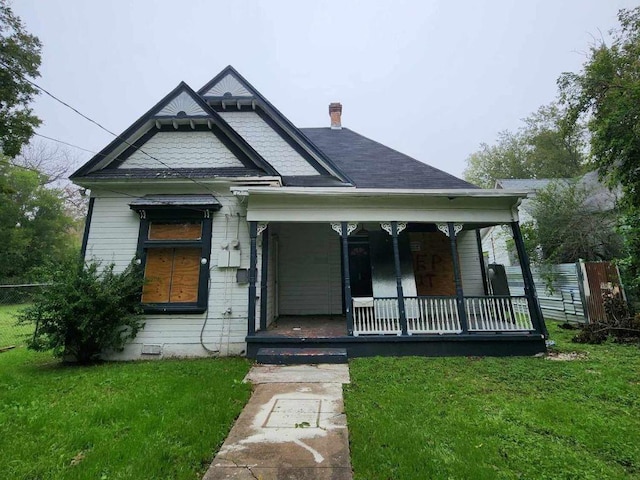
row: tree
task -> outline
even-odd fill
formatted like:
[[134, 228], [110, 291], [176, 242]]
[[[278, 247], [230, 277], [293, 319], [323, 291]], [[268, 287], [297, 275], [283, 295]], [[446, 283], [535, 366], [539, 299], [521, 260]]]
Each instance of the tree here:
[[74, 220], [66, 213], [63, 190], [54, 188], [46, 188], [47, 177], [36, 170], [14, 165], [8, 159], [0, 157], [0, 266], [0, 282], [32, 280], [34, 272], [47, 263], [58, 262], [77, 251], [79, 242], [77, 234], [73, 234]]
[[499, 133], [496, 145], [481, 144], [481, 149], [468, 157], [467, 162], [468, 166], [464, 173], [465, 179], [479, 186], [492, 189], [497, 179], [516, 178], [571, 178], [583, 173], [584, 156], [584, 129], [578, 121], [572, 130], [562, 128], [563, 113], [555, 103], [538, 108], [540, 109], [523, 120], [524, 126], [514, 133], [508, 130]]
[[82, 189], [69, 181], [67, 177], [77, 166], [78, 158], [68, 149], [60, 145], [32, 139], [28, 144], [24, 145], [19, 155], [13, 159], [10, 163], [43, 173], [41, 177], [41, 185], [62, 191], [67, 215], [73, 218], [80, 228], [86, 216], [88, 204], [87, 198], [80, 193]]
[[567, 107], [564, 122], [565, 130], [569, 130], [585, 119], [591, 136], [590, 141], [591, 162], [610, 185], [622, 187], [623, 195], [621, 205], [624, 215], [621, 230], [625, 238], [627, 257], [624, 263], [627, 290], [635, 291], [635, 296], [640, 296], [640, 62], [640, 6], [632, 10], [620, 10], [618, 14], [619, 27], [611, 31], [612, 41], [608, 46], [603, 40], [591, 46], [587, 59], [580, 73], [564, 73], [558, 81], [561, 102]]
[[41, 122], [28, 106], [38, 92], [36, 88], [27, 81], [27, 77], [35, 78], [39, 76], [39, 69], [41, 62], [41, 43], [37, 37], [26, 32], [20, 18], [15, 15], [6, 0], [0, 0], [0, 152], [9, 157], [17, 156], [22, 146], [32, 137], [34, 130]]
[[617, 213], [615, 209], [605, 208], [601, 204], [592, 201], [591, 193], [583, 184], [576, 181], [559, 181], [550, 183], [547, 187], [537, 191], [536, 196], [532, 199], [530, 212], [533, 221], [524, 226], [523, 230], [527, 237], [525, 243], [530, 251], [530, 257], [535, 261], [547, 264], [572, 263], [580, 259], [590, 261], [611, 260], [620, 254], [622, 247], [622, 241], [616, 230]]

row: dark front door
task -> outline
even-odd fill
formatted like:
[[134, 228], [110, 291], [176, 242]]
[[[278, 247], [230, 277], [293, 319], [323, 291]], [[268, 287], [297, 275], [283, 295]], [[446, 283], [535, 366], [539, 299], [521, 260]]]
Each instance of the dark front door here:
[[372, 288], [372, 274], [370, 256], [370, 251], [368, 239], [350, 239], [349, 246], [349, 269], [351, 288], [351, 293], [352, 297], [370, 297], [373, 295]]

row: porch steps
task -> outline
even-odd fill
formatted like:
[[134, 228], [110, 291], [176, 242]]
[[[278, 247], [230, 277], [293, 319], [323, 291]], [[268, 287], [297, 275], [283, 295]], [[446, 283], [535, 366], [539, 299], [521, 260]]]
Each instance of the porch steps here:
[[260, 348], [257, 353], [256, 358], [257, 363], [282, 365], [289, 364], [317, 364], [326, 363], [330, 364], [347, 363], [347, 350], [344, 348]]

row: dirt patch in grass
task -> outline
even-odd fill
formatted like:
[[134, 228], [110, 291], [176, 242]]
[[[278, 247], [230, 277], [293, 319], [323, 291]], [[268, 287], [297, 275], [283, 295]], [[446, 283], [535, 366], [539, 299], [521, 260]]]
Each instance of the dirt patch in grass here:
[[552, 361], [569, 361], [584, 360], [588, 358], [587, 352], [561, 352], [551, 351], [545, 358]]

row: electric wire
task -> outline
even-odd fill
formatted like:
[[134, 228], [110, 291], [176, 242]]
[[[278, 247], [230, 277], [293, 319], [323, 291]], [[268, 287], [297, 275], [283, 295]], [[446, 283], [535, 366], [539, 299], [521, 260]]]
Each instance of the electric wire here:
[[37, 136], [44, 138], [48, 140], [52, 141], [72, 147], [95, 155], [99, 155], [105, 157], [106, 157], [106, 155], [78, 146], [58, 139], [34, 132], [34, 135]]
[[190, 181], [212, 193], [216, 193], [206, 185], [198, 181], [176, 169], [170, 166], [161, 160], [143, 150], [141, 146], [137, 146], [129, 142], [121, 136], [115, 133], [81, 112], [69, 104], [25, 76], [20, 72], [7, 65], [4, 61], [0, 60], [0, 66], [2, 66], [21, 78], [25, 81], [57, 102], [68, 108], [80, 116], [121, 141], [126, 145], [135, 149], [153, 160], [158, 162], [170, 171], [174, 172], [178, 175]]

